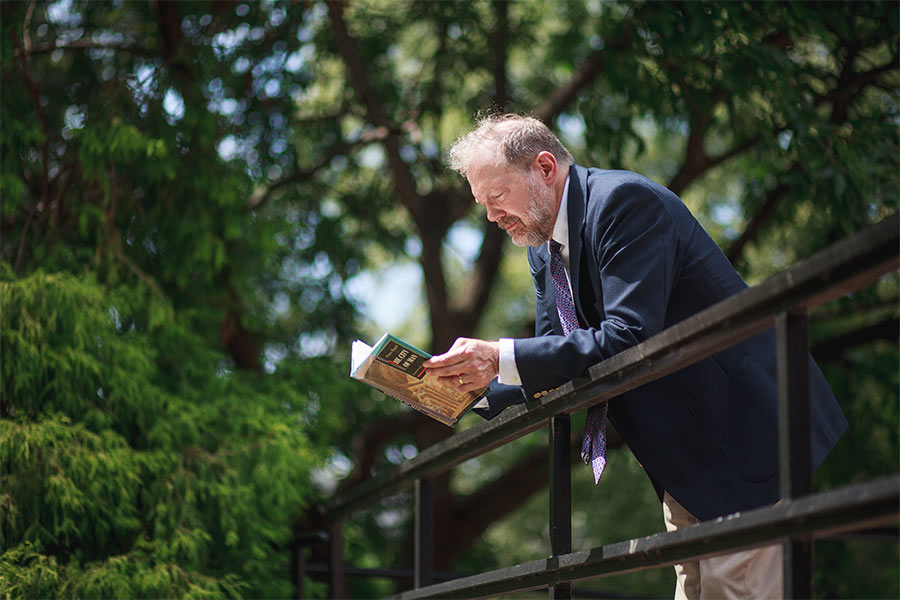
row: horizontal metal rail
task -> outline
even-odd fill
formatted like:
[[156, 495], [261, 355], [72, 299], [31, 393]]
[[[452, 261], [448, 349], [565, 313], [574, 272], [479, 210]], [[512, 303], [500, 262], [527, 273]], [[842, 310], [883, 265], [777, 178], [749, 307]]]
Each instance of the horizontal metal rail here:
[[810, 309], [855, 290], [900, 267], [900, 219], [896, 214], [819, 252], [792, 268], [774, 275], [758, 285], [718, 303], [647, 340], [590, 368], [586, 374], [542, 398], [509, 408], [496, 418], [462, 431], [424, 450], [416, 457], [383, 474], [338, 493], [324, 507], [329, 519], [335, 520], [374, 503], [384, 497], [414, 484], [417, 479], [433, 476], [545, 426], [552, 416], [582, 411], [602, 398], [609, 399], [680, 369], [773, 326], [777, 315], [790, 309]]
[[784, 538], [807, 534], [817, 537], [824, 537], [864, 527], [872, 527], [895, 523], [900, 509], [900, 475], [887, 477], [781, 503], [776, 506], [738, 513], [691, 527], [611, 544], [589, 550], [529, 562], [404, 592], [391, 597], [407, 600], [427, 598], [481, 598], [545, 588], [560, 582], [579, 581], [664, 567], [688, 558], [696, 559], [730, 551], [778, 543]]

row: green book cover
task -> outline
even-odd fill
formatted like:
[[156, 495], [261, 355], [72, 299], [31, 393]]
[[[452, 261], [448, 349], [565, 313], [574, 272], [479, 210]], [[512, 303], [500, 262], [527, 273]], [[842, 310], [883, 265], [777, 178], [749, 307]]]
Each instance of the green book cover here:
[[386, 332], [372, 347], [357, 339], [352, 346], [350, 376], [355, 378], [401, 401], [411, 407], [449, 426], [453, 427], [467, 411], [486, 395], [488, 388], [475, 392], [462, 392], [439, 383], [436, 377], [430, 376], [423, 364], [432, 355]]

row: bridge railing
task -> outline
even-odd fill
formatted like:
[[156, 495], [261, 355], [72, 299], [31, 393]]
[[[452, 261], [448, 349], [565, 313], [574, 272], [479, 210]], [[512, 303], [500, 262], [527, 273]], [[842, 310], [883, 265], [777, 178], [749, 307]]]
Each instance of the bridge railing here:
[[[784, 598], [812, 597], [811, 541], [815, 537], [892, 523], [900, 518], [900, 479], [899, 475], [812, 495], [810, 460], [807, 313], [824, 303], [857, 290], [900, 267], [900, 219], [894, 215], [835, 244], [792, 267], [681, 322], [651, 338], [590, 368], [587, 373], [544, 397], [509, 408], [495, 418], [462, 431], [430, 447], [394, 469], [336, 494], [323, 508], [331, 525], [329, 575], [332, 597], [344, 597], [341, 522], [347, 516], [407, 487], [415, 487], [415, 540], [414, 589], [398, 595], [402, 598], [485, 597], [548, 587], [551, 598], [571, 598], [571, 582], [655, 568], [688, 559], [777, 542], [784, 543]], [[579, 552], [571, 550], [570, 415], [682, 368], [774, 326], [777, 337], [780, 469], [782, 500], [777, 506], [757, 509], [693, 527]], [[550, 558], [434, 584], [431, 478], [461, 463], [549, 425], [550, 433]]]

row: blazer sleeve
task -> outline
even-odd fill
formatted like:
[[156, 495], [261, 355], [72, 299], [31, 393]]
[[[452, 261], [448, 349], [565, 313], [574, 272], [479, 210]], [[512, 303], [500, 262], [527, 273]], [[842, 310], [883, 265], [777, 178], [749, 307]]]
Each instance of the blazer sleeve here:
[[[665, 203], [652, 188], [639, 182], [627, 182], [613, 188], [601, 198], [592, 198], [588, 206], [583, 240], [586, 246], [584, 250], [591, 276], [599, 277], [602, 290], [602, 305], [597, 307], [604, 317], [602, 321], [566, 335], [548, 335], [515, 340], [515, 356], [527, 398], [536, 392], [556, 387], [582, 374], [591, 366], [660, 332], [664, 327], [668, 301], [677, 277], [681, 258], [681, 246], [673, 217]], [[555, 299], [545, 299], [544, 305], [555, 311]], [[590, 281], [579, 281], [579, 286], [591, 285]]]

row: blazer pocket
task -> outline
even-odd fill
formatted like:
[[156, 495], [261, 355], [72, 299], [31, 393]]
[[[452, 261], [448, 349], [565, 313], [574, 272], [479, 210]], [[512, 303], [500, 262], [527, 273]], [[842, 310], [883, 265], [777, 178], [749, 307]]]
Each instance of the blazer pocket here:
[[689, 403], [690, 410], [702, 428], [737, 470], [748, 480], [754, 482], [763, 482], [777, 474], [778, 469], [776, 384], [772, 377], [765, 371], [751, 355], [747, 355], [740, 362], [737, 369], [724, 375]]

